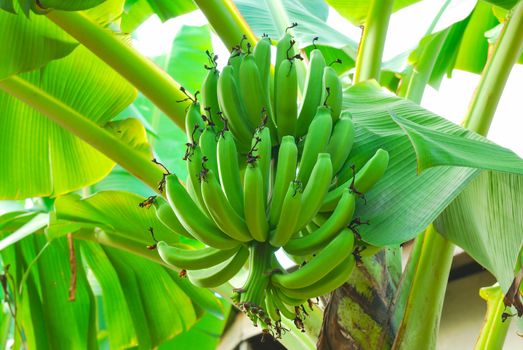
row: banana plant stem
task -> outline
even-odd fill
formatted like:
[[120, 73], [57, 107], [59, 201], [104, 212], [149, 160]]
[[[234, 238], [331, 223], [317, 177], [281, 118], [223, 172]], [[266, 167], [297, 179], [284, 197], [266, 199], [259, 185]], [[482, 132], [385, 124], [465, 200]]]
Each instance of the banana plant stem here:
[[[433, 349], [436, 345], [434, 336], [437, 332], [441, 315], [442, 303], [439, 298], [443, 298], [446, 289], [448, 276], [453, 255], [454, 245], [438, 234], [433, 228], [429, 227], [423, 236], [417, 237], [414, 250], [421, 249], [408, 264], [407, 270], [414, 271], [404, 314], [393, 349], [405, 349], [418, 348]], [[499, 38], [492, 55], [488, 61], [464, 122], [464, 126], [471, 130], [486, 136], [490, 126], [503, 89], [509, 74], [523, 46], [523, 2], [519, 2], [512, 14]], [[436, 276], [436, 281], [431, 277]], [[428, 292], [431, 297], [427, 297]]]
[[140, 54], [122, 39], [108, 29], [102, 28], [80, 12], [71, 12], [52, 10], [46, 14], [48, 18], [76, 39], [126, 79], [137, 88], [184, 131], [185, 110], [188, 104], [175, 102], [188, 98], [180, 89], [180, 85], [151, 61]]
[[354, 79], [354, 83], [372, 79], [379, 80], [380, 71], [383, 52], [390, 16], [392, 12], [394, 0], [372, 0], [369, 12], [364, 25], [363, 35], [359, 47], [356, 63], [356, 67]]
[[253, 45], [258, 41], [257, 37], [244, 19], [235, 5], [231, 0], [212, 1], [206, 0], [196, 0], [194, 1], [206, 17], [214, 30], [218, 35], [229, 50], [238, 45], [242, 39], [242, 35], [245, 35], [247, 40]]
[[512, 11], [498, 39], [492, 55], [487, 62], [482, 74], [481, 79], [469, 107], [469, 112], [463, 123], [464, 126], [482, 135], [487, 134], [495, 113], [500, 98], [502, 94], [509, 75], [523, 48], [523, 2], [519, 2]]
[[127, 145], [118, 138], [78, 112], [54, 97], [27, 81], [17, 76], [13, 76], [0, 81], [0, 88], [15, 97], [37, 110], [54, 122], [89, 144], [102, 153], [117, 163], [148, 185], [153, 189], [158, 192], [158, 184], [161, 180], [163, 175], [163, 171], [142, 153]]
[[476, 350], [502, 349], [510, 324], [510, 318], [503, 320], [502, 318], [505, 311], [504, 296], [499, 284], [494, 284], [496, 285], [480, 289], [480, 296], [487, 301], [487, 311], [482, 328], [475, 347]]

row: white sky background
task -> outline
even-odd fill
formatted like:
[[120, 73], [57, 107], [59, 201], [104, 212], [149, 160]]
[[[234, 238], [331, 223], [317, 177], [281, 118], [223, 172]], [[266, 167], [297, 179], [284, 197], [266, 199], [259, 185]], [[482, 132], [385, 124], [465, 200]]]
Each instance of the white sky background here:
[[[513, 69], [500, 102], [488, 137], [495, 142], [516, 152], [519, 156], [523, 157], [523, 142], [521, 142], [523, 131], [523, 65], [516, 65]], [[385, 48], [384, 60], [387, 60], [417, 45], [444, 0], [426, 0], [397, 12], [392, 16]], [[422, 103], [422, 106], [458, 124], [464, 117], [470, 100], [480, 76], [455, 69], [451, 79], [444, 78], [439, 91], [427, 86]], [[146, 21], [136, 32], [135, 46], [139, 51], [148, 56], [160, 55], [170, 50], [175, 35], [183, 25], [199, 26], [207, 24], [207, 20], [199, 10], [162, 23], [155, 15]], [[332, 27], [352, 38], [359, 38], [359, 29], [353, 26], [331, 8], [327, 22]], [[228, 57], [228, 52], [217, 36], [213, 34], [212, 40], [214, 52], [221, 57]], [[463, 8], [474, 6], [476, 0], [463, 0], [454, 3]], [[438, 24], [442, 26], [455, 19], [444, 15]], [[219, 60], [223, 64], [226, 60]]]

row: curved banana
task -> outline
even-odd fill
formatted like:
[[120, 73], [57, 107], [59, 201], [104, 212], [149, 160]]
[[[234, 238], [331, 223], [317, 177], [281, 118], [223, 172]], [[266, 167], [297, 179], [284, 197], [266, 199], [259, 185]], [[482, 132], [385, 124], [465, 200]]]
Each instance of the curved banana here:
[[[364, 194], [374, 186], [381, 178], [384, 174], [388, 166], [389, 158], [388, 152], [382, 149], [378, 149], [372, 158], [369, 159], [366, 163], [356, 174], [354, 181], [354, 187], [358, 193]], [[327, 193], [319, 212], [326, 212], [334, 210], [345, 188], [351, 187], [353, 179], [351, 178], [339, 186]]]
[[238, 161], [238, 153], [232, 133], [226, 129], [221, 134], [217, 144], [218, 170], [221, 187], [227, 199], [236, 212], [240, 217], [244, 217], [243, 190], [240, 175], [240, 169]]
[[279, 148], [275, 179], [272, 194], [270, 210], [270, 217], [269, 219], [271, 227], [275, 227], [279, 220], [282, 206], [286, 192], [290, 184], [296, 176], [297, 159], [298, 155], [297, 147], [293, 136], [288, 135], [283, 137]]
[[211, 217], [218, 227], [227, 235], [233, 239], [242, 242], [247, 242], [252, 240], [245, 222], [234, 210], [225, 196], [213, 171], [209, 169], [201, 183], [201, 188], [203, 199]]
[[238, 273], [246, 262], [249, 255], [249, 249], [242, 245], [235, 255], [223, 262], [210, 268], [198, 270], [187, 270], [187, 276], [194, 285], [205, 288], [209, 288], [216, 287], [225, 283]]
[[263, 242], [267, 239], [269, 228], [266, 216], [266, 204], [267, 202], [264, 189], [264, 182], [262, 173], [258, 161], [257, 161], [247, 166], [244, 177], [244, 191], [245, 221], [252, 237], [259, 242]]
[[342, 85], [337, 73], [334, 68], [330, 66], [326, 66], [324, 69], [323, 78], [323, 93], [321, 101], [327, 106], [331, 109], [333, 123], [339, 118], [341, 112], [342, 106], [343, 96]]
[[325, 60], [320, 50], [315, 49], [310, 52], [309, 67], [305, 82], [305, 88], [303, 101], [300, 108], [297, 125], [296, 135], [301, 137], [307, 133], [309, 126], [315, 115], [317, 109], [322, 103], [323, 84], [322, 80], [323, 80], [324, 69], [326, 65]]
[[299, 166], [298, 179], [305, 185], [307, 184], [309, 177], [316, 162], [318, 154], [325, 151], [326, 148], [329, 141], [332, 129], [332, 122], [331, 113], [329, 109], [323, 106], [317, 108], [317, 111], [315, 117], [309, 127], [309, 131], [306, 137], [302, 154]]
[[284, 198], [281, 210], [281, 214], [275, 230], [270, 239], [270, 244], [275, 247], [280, 247], [286, 244], [295, 232], [300, 213], [302, 209], [302, 204], [303, 202], [302, 197], [301, 184], [296, 182], [292, 182], [288, 189]]
[[206, 269], [221, 263], [230, 258], [241, 248], [239, 246], [235, 248], [227, 250], [218, 249], [211, 247], [207, 247], [200, 249], [188, 249], [180, 247], [172, 246], [163, 241], [157, 242], [157, 249], [159, 254], [163, 261], [170, 265], [177, 267], [181, 269], [190, 270]]
[[256, 158], [257, 163], [260, 168], [263, 177], [264, 183], [264, 192], [266, 199], [271, 184], [270, 173], [272, 148], [271, 141], [271, 133], [269, 128], [265, 127], [257, 130], [256, 134], [255, 134], [251, 144], [252, 154], [248, 158], [248, 163], [250, 158], [252, 157]]
[[[284, 294], [283, 289], [276, 286], [272, 286], [271, 290], [273, 294], [280, 302], [276, 304], [278, 308], [279, 304], [283, 308], [287, 309], [286, 305], [293, 307], [299, 306], [306, 303], [307, 299], [298, 298], [294, 298], [289, 296], [285, 293]], [[285, 317], [292, 320], [296, 315], [294, 308], [286, 315], [284, 314]], [[291, 313], [295, 316], [290, 317]]]
[[331, 159], [333, 167], [333, 173], [337, 174], [343, 166], [349, 156], [354, 142], [355, 132], [354, 127], [350, 113], [346, 111], [344, 111], [334, 125], [333, 129], [326, 151], [331, 154]]
[[156, 209], [156, 215], [159, 220], [172, 231], [176, 233], [184, 236], [191, 239], [195, 239], [182, 225], [174, 212], [170, 206], [167, 202], [162, 202]]
[[303, 256], [311, 254], [323, 247], [325, 243], [329, 241], [343, 228], [349, 223], [352, 218], [355, 208], [356, 198], [347, 187], [334, 211], [316, 230], [312, 231], [309, 235], [299, 238], [292, 239], [287, 243], [284, 246], [285, 251], [292, 255]]
[[217, 94], [218, 87], [219, 71], [213, 66], [208, 72], [202, 84], [201, 94], [202, 100], [202, 104], [205, 111], [208, 111], [208, 113], [204, 113], [209, 116], [217, 129], [220, 130], [223, 128], [223, 122], [220, 116], [220, 111]]
[[186, 184], [186, 187], [189, 194], [204, 213], [208, 213], [204, 203], [203, 198], [201, 194], [200, 179], [202, 172], [202, 152], [200, 146], [195, 146], [190, 152], [190, 153], [186, 159], [186, 162], [188, 177]]
[[296, 132], [297, 116], [297, 78], [296, 67], [293, 60], [285, 59], [279, 66], [275, 79], [275, 117], [279, 141], [286, 135], [290, 135], [294, 136]]
[[[292, 48], [292, 36], [286, 32], [282, 38], [278, 42], [276, 46], [276, 50], [275, 71], [275, 77], [276, 77], [281, 64], [286, 60], [292, 56], [294, 56], [294, 51]], [[276, 95], [277, 91], [274, 91], [275, 95]]]
[[193, 237], [205, 244], [218, 249], [231, 249], [239, 245], [239, 242], [233, 240], [224, 233], [201, 211], [174, 174], [170, 174], [166, 179], [166, 194], [168, 202], [182, 225]]
[[185, 121], [185, 130], [188, 143], [195, 144], [197, 143], [201, 134], [205, 128], [205, 124], [201, 116], [200, 106], [201, 105], [197, 102], [190, 104], [187, 111]]
[[218, 174], [217, 148], [217, 135], [212, 127], [207, 126], [203, 132], [200, 137], [199, 144], [201, 149], [202, 157], [206, 157], [205, 167], [212, 170], [216, 174]]
[[237, 84], [234, 77], [234, 68], [231, 66], [225, 66], [220, 76], [218, 82], [218, 98], [220, 109], [223, 113], [227, 121], [227, 125], [234, 135], [238, 143], [238, 148], [243, 151], [248, 150], [249, 149], [254, 129], [250, 124], [248, 120], [247, 113], [244, 108], [243, 103], [241, 102]]
[[276, 285], [288, 289], [295, 289], [304, 288], [313, 285], [324, 277], [349, 256], [352, 254], [354, 243], [354, 235], [350, 230], [344, 229], [324, 248], [320, 251], [309, 261], [294, 272], [283, 274], [273, 274], [271, 277], [271, 282]]
[[[267, 36], [258, 41], [254, 48], [253, 53], [254, 58], [259, 70], [261, 81], [261, 85], [265, 95], [268, 100], [269, 98], [269, 86], [270, 80], [271, 58], [271, 41]], [[267, 109], [270, 110], [270, 106], [267, 106]]]
[[267, 312], [267, 313], [271, 319], [275, 322], [279, 322], [281, 319], [281, 317], [279, 309], [276, 305], [276, 300], [275, 302], [274, 297], [270, 289], [267, 289], [266, 294], [265, 301], [265, 305]]
[[249, 120], [251, 126], [258, 127], [262, 122], [262, 111], [268, 110], [268, 96], [266, 96], [262, 86], [262, 82], [260, 73], [258, 67], [252, 54], [247, 54], [241, 62], [239, 78], [240, 78], [240, 92]]
[[295, 228], [295, 232], [302, 229], [309, 222], [314, 218], [322, 205], [324, 198], [328, 191], [332, 178], [332, 166], [329, 153], [319, 153], [310, 177], [309, 181], [305, 187], [303, 193], [301, 208], [298, 219], [297, 224]]
[[282, 288], [282, 292], [292, 298], [312, 299], [326, 294], [342, 286], [347, 281], [355, 266], [356, 262], [355, 258], [351, 253], [346, 259], [337, 266], [324, 277], [315, 283], [304, 288], [294, 289], [290, 289]]

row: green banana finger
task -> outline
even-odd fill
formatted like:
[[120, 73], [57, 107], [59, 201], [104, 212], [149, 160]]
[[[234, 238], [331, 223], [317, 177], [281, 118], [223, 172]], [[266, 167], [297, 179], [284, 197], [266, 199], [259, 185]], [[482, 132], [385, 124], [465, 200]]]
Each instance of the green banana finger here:
[[332, 120], [329, 108], [322, 106], [317, 108], [317, 112], [309, 128], [309, 131], [306, 137], [304, 146], [299, 166], [298, 179], [305, 185], [307, 184], [309, 177], [316, 162], [318, 154], [325, 151], [331, 135], [332, 127]]
[[228, 281], [238, 273], [246, 262], [249, 255], [249, 250], [244, 246], [240, 246], [240, 248], [234, 256], [223, 262], [210, 268], [198, 270], [191, 270], [187, 271], [187, 276], [194, 285], [205, 288], [209, 288], [216, 287], [225, 283]]
[[264, 191], [264, 184], [263, 177], [258, 162], [253, 162], [246, 167], [244, 178], [244, 204], [245, 208], [249, 208], [245, 212], [245, 221], [252, 237], [259, 242], [263, 242], [267, 239], [269, 228], [266, 216], [266, 197]]
[[185, 129], [188, 143], [195, 144], [198, 142], [199, 138], [205, 127], [205, 124], [201, 116], [200, 107], [200, 103], [196, 102], [190, 105], [187, 111], [185, 121]]
[[279, 220], [282, 206], [286, 192], [290, 184], [296, 175], [297, 159], [298, 154], [297, 147], [293, 136], [288, 135], [283, 137], [279, 149], [275, 180], [272, 194], [270, 212], [270, 219], [269, 219], [271, 227], [275, 227]]
[[248, 120], [247, 114], [240, 99], [240, 96], [237, 84], [234, 77], [234, 68], [231, 66], [225, 66], [220, 76], [218, 82], [218, 98], [220, 109], [224, 114], [227, 121], [227, 125], [235, 137], [238, 142], [237, 145], [241, 151], [245, 151], [249, 149], [254, 129], [250, 124]]
[[219, 72], [215, 67], [211, 67], [208, 72], [202, 84], [201, 94], [202, 96], [202, 104], [205, 111], [209, 111], [206, 113], [211, 119], [217, 129], [220, 130], [223, 128], [223, 122], [220, 116], [220, 110], [218, 100], [218, 94], [217, 96], [218, 86]]
[[[356, 190], [358, 194], [364, 194], [374, 186], [381, 178], [384, 174], [388, 166], [389, 158], [388, 152], [382, 149], [378, 149], [372, 158], [368, 160], [364, 166], [356, 173], [352, 190]], [[329, 192], [325, 197], [319, 212], [326, 212], [334, 210], [343, 192], [344, 188], [350, 188], [354, 179], [351, 178], [339, 186]]]
[[296, 67], [293, 60], [287, 59], [280, 63], [280, 65], [275, 78], [275, 117], [279, 141], [286, 135], [290, 135], [294, 136], [296, 132], [297, 116], [297, 78]]
[[296, 227], [295, 228], [295, 232], [302, 229], [309, 222], [314, 218], [322, 205], [324, 198], [328, 191], [332, 178], [332, 165], [329, 153], [319, 153], [317, 159], [316, 164], [315, 164], [311, 174], [310, 179], [303, 191], [302, 203]]
[[292, 182], [287, 191], [283, 201], [280, 217], [275, 230], [270, 239], [270, 244], [275, 247], [280, 247], [286, 244], [291, 237], [296, 232], [295, 228], [298, 221], [303, 202], [301, 185], [297, 182]]
[[166, 179], [166, 194], [168, 202], [182, 225], [193, 237], [205, 244], [218, 249], [231, 249], [239, 245], [239, 242], [233, 240], [224, 233], [201, 211], [174, 174], [170, 174]]
[[301, 137], [306, 134], [310, 124], [316, 113], [317, 108], [322, 104], [323, 82], [322, 82], [325, 65], [326, 65], [325, 60], [320, 50], [314, 48], [310, 54], [309, 67], [305, 82], [305, 89], [303, 101], [299, 113], [296, 134]]
[[323, 82], [323, 93], [321, 101], [330, 108], [333, 122], [335, 122], [339, 117], [341, 112], [343, 97], [342, 85], [337, 73], [336, 72], [333, 67], [329, 66], [324, 67]]
[[218, 167], [220, 182], [223, 191], [228, 200], [235, 211], [240, 217], [244, 216], [243, 194], [243, 190], [240, 175], [240, 169], [238, 161], [238, 153], [232, 133], [226, 129], [221, 135], [218, 141], [217, 149], [218, 161]]
[[206, 157], [205, 166], [210, 169], [216, 174], [218, 174], [217, 148], [217, 137], [218, 137], [212, 127], [207, 126], [203, 132], [200, 137], [199, 144], [201, 149], [202, 157]]
[[249, 121], [251, 126], [258, 127], [262, 122], [262, 110], [268, 110], [268, 100], [262, 88], [261, 76], [258, 67], [252, 54], [247, 54], [242, 61], [240, 68], [240, 89], [242, 100], [244, 103]]
[[[279, 68], [283, 62], [294, 55], [294, 51], [292, 47], [293, 46], [292, 41], [292, 36], [286, 32], [282, 38], [278, 42], [276, 46], [276, 50], [275, 73], [275, 77], [277, 76]], [[277, 91], [274, 91], [275, 95], [277, 94]]]
[[265, 305], [267, 312], [267, 313], [271, 319], [275, 322], [281, 321], [281, 317], [280, 312], [276, 306], [275, 301], [271, 292], [269, 288], [266, 293], [265, 301]]
[[[277, 303], [277, 306], [283, 304], [292, 307], [299, 306], [303, 304], [307, 303], [307, 299], [297, 298], [293, 298], [284, 293], [282, 289], [278, 287], [274, 286], [272, 286], [271, 290], [272, 290], [274, 297], [275, 295], [275, 300], [280, 300], [280, 304]], [[287, 318], [292, 319], [296, 316], [295, 313], [294, 309], [290, 312], [294, 313], [294, 314], [293, 318], [290, 318], [285, 315], [283, 315]]]
[[225, 196], [213, 171], [210, 168], [205, 175], [201, 182], [201, 188], [203, 199], [211, 217], [219, 228], [227, 235], [233, 239], [242, 242], [247, 242], [252, 240], [245, 222], [235, 211]]
[[195, 239], [182, 225], [170, 206], [167, 202], [162, 202], [156, 209], [156, 215], [159, 220], [172, 231], [176, 233], [184, 236], [191, 239]]
[[349, 256], [352, 255], [354, 243], [354, 235], [350, 230], [344, 229], [324, 248], [315, 255], [312, 259], [295, 271], [287, 274], [272, 274], [271, 279], [272, 283], [280, 287], [287, 289], [295, 289], [304, 288], [313, 285], [324, 277]]
[[272, 151], [271, 138], [271, 134], [269, 128], [265, 127], [260, 128], [262, 129], [258, 129], [252, 140], [251, 146], [252, 152], [248, 157], [248, 162], [255, 159], [259, 167], [263, 177], [264, 185], [264, 194], [266, 198], [268, 194], [271, 182], [270, 179], [271, 155]]
[[187, 153], [186, 162], [188, 177], [186, 184], [187, 190], [193, 199], [200, 208], [206, 213], [208, 213], [204, 203], [203, 198], [201, 194], [200, 182], [200, 178], [202, 171], [202, 154], [200, 146], [195, 146], [190, 149], [188, 155]]
[[[272, 299], [278, 311], [286, 318], [292, 320], [297, 316], [293, 305], [286, 305], [282, 300], [279, 293], [276, 290], [276, 288], [271, 288], [271, 291], [270, 291]], [[299, 305], [294, 305], [297, 306], [302, 304], [297, 304]]]
[[329, 241], [344, 227], [349, 223], [352, 218], [355, 208], [355, 203], [356, 199], [354, 194], [350, 193], [350, 189], [346, 188], [333, 213], [315, 230], [308, 235], [304, 237], [293, 239], [283, 246], [286, 252], [293, 255], [303, 256], [311, 254], [320, 249], [325, 243]]
[[312, 299], [326, 294], [342, 286], [347, 281], [355, 267], [356, 263], [355, 257], [351, 254], [348, 257], [324, 277], [315, 283], [306, 287], [307, 288], [292, 289], [282, 288], [282, 293], [294, 298]]
[[235, 248], [227, 250], [218, 249], [211, 247], [207, 247], [200, 249], [188, 249], [169, 245], [163, 241], [157, 242], [157, 249], [162, 260], [168, 264], [182, 269], [191, 270], [205, 269], [216, 265], [232, 257], [240, 248], [239, 246]]
[[344, 164], [349, 156], [353, 145], [355, 134], [354, 126], [349, 112], [344, 111], [334, 125], [331, 137], [327, 146], [326, 151], [331, 154], [331, 159], [333, 167], [333, 174], [337, 174]]
[[[261, 80], [261, 84], [264, 94], [268, 101], [269, 97], [270, 69], [271, 69], [271, 41], [267, 36], [258, 41], [254, 48], [253, 53], [254, 58], [259, 70]], [[270, 106], [266, 108], [270, 110]]]

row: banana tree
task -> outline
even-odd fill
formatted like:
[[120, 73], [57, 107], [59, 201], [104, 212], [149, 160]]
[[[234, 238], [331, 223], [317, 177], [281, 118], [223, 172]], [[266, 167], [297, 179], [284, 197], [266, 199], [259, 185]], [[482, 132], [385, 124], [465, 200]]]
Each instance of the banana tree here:
[[[348, 1], [242, 0], [228, 1], [98, 0], [66, 1], [0, 0], [0, 46], [3, 52], [0, 67], [1, 148], [0, 217], [3, 310], [0, 316], [0, 340], [17, 348], [183, 348], [192, 345], [215, 349], [231, 313], [244, 312], [256, 325], [291, 349], [435, 349], [444, 294], [455, 243], [495, 276], [499, 284], [482, 292], [490, 305], [476, 349], [501, 347], [512, 314], [523, 315], [520, 292], [521, 276], [523, 159], [485, 138], [511, 69], [519, 61], [523, 46], [523, 3], [516, 1], [473, 1], [461, 7], [444, 0], [417, 46], [390, 62], [382, 61], [389, 21], [394, 12], [418, 2], [399, 0]], [[482, 75], [461, 127], [419, 106], [427, 84], [435, 87], [456, 68]], [[165, 20], [199, 9], [210, 25], [180, 29], [168, 54], [149, 60], [130, 45], [131, 33], [153, 13]], [[362, 31], [359, 43], [325, 24], [329, 10], [334, 9]], [[228, 59], [212, 54], [211, 29], [231, 52]], [[415, 240], [406, 269], [401, 270], [401, 244]], [[287, 270], [276, 257], [279, 248], [298, 265]]]

